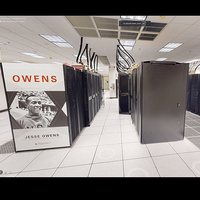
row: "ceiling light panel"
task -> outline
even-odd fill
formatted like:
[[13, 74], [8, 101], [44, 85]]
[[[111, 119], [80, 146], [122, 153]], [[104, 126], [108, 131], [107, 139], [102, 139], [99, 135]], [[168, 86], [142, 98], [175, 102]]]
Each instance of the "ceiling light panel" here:
[[58, 47], [62, 47], [73, 48], [73, 46], [66, 42], [54, 42], [52, 43], [58, 46]]
[[134, 46], [135, 42], [135, 40], [120, 40], [120, 42], [122, 45], [129, 46]]
[[173, 50], [174, 49], [167, 48], [163, 48], [158, 51], [160, 52], [169, 52]]
[[119, 16], [123, 19], [128, 19], [135, 20], [139, 20], [143, 21], [146, 20], [147, 16], [126, 16], [122, 15], [124, 16]]
[[167, 59], [168, 58], [160, 58], [156, 59], [156, 61], [163, 61]]
[[53, 35], [45, 35], [41, 34], [39, 35], [51, 42], [66, 42], [61, 36]]
[[166, 48], [172, 48], [173, 49], [178, 47], [184, 43], [168, 43], [168, 44], [163, 47]]
[[32, 53], [26, 53], [22, 52], [22, 54], [30, 56], [37, 58], [45, 58], [45, 57]]

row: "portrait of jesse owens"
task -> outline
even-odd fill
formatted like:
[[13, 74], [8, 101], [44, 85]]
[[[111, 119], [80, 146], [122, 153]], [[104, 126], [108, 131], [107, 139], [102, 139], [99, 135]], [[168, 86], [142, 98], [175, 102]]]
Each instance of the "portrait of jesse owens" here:
[[41, 114], [42, 108], [42, 103], [41, 98], [35, 95], [31, 95], [27, 97], [26, 97], [25, 101], [25, 105], [28, 110], [28, 113], [24, 116], [18, 119], [17, 122], [21, 125], [23, 129], [43, 128], [45, 128], [49, 126], [51, 122], [51, 119], [47, 117], [49, 116], [44, 116]]

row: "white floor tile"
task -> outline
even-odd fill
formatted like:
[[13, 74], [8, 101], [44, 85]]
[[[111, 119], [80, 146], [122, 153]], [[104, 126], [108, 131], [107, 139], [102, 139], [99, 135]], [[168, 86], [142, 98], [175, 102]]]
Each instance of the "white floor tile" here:
[[27, 172], [22, 172], [15, 177], [51, 177], [55, 171], [57, 169], [46, 169], [44, 170], [31, 171]]
[[34, 159], [42, 152], [40, 151], [34, 151], [30, 152], [25, 152], [15, 153], [8, 157], [0, 163], [0, 170], [2, 170], [4, 174], [5, 173], [13, 173], [20, 172]]
[[105, 120], [93, 120], [91, 123], [90, 127], [103, 127], [105, 122]]
[[96, 150], [96, 146], [91, 146], [93, 147], [86, 147], [72, 148], [65, 158], [60, 166], [61, 167], [71, 166], [78, 165], [91, 164], [94, 157], [95, 152]]
[[119, 133], [115, 133], [115, 132], [112, 134], [102, 134], [99, 142], [99, 145], [103, 145], [114, 144], [120, 144], [121, 142], [121, 134]]
[[142, 159], [125, 160], [124, 162], [124, 166], [125, 176], [128, 177], [159, 177], [159, 175], [154, 164], [152, 160], [152, 158], [140, 158]]
[[54, 168], [58, 167], [64, 158], [67, 154], [69, 152], [70, 148], [61, 148], [59, 149], [51, 149], [45, 150], [34, 160], [23, 170], [23, 172], [26, 171], [36, 170], [47, 169]]
[[168, 156], [163, 156], [155, 157], [151, 158], [153, 159], [161, 177], [193, 177], [195, 176], [189, 168], [182, 160], [178, 155], [166, 155]]
[[100, 136], [101, 135], [81, 135], [76, 142], [73, 147], [74, 148], [79, 147], [92, 146], [96, 146], [98, 143]]
[[87, 177], [90, 169], [91, 165], [81, 165], [79, 166], [74, 166], [70, 167], [58, 168], [53, 176], [54, 177]]
[[121, 131], [124, 132], [131, 132], [136, 131], [135, 128], [136, 127], [132, 124], [126, 125], [121, 124]]
[[120, 125], [117, 125], [113, 126], [104, 126], [102, 133], [103, 134], [111, 134], [120, 133], [121, 132]]
[[190, 168], [196, 176], [200, 177], [200, 152], [191, 152], [193, 153], [189, 153], [179, 154], [179, 155]]
[[137, 135], [137, 132], [122, 132], [122, 143], [131, 143], [135, 142], [139, 143], [139, 139]]
[[85, 127], [84, 130], [83, 129], [81, 135], [90, 135], [97, 134], [101, 134], [102, 132], [103, 127], [97, 127], [94, 126], [90, 127]]
[[93, 163], [107, 162], [112, 161], [117, 161], [122, 160], [122, 149], [121, 144], [115, 144], [111, 145], [108, 145], [98, 146], [98, 148], [95, 155]]
[[146, 145], [138, 143], [124, 143], [123, 145], [122, 143], [123, 151], [123, 159], [130, 159], [137, 158], [150, 157], [150, 155], [147, 149]]
[[183, 153], [187, 152], [200, 151], [200, 149], [197, 147], [191, 142], [186, 138], [184, 138], [184, 140], [177, 141], [171, 142], [168, 143], [172, 146], [172, 148], [178, 153]]
[[153, 156], [167, 155], [170, 154], [176, 154], [176, 153], [170, 145], [166, 142], [167, 143], [158, 143], [146, 144], [147, 147], [152, 157]]
[[110, 162], [94, 164], [92, 165], [89, 175], [89, 177], [123, 177], [123, 165], [122, 161], [117, 161], [115, 162]]

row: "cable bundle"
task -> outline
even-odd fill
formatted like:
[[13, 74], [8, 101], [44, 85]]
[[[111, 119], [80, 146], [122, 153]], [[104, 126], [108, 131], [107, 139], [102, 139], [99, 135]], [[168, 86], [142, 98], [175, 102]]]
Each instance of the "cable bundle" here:
[[[96, 56], [94, 51], [92, 55], [91, 54], [91, 47], [89, 50], [89, 54], [88, 51], [88, 44], [86, 44], [84, 50], [83, 48], [83, 52], [82, 49], [83, 39], [83, 37], [81, 37], [80, 47], [79, 50], [76, 60], [76, 62], [82, 64], [83, 66], [84, 67], [85, 67], [84, 63], [82, 61], [82, 57], [84, 54], [85, 53], [87, 59], [87, 63], [88, 71], [90, 67], [90, 70], [96, 72], [94, 71], [98, 71], [98, 56], [97, 54]], [[80, 52], [82, 51], [82, 53]]]
[[120, 40], [118, 40], [119, 44], [118, 46], [117, 44], [116, 55], [116, 63], [117, 71], [120, 72], [126, 72], [134, 65], [135, 61], [133, 58], [126, 50], [120, 42]]

